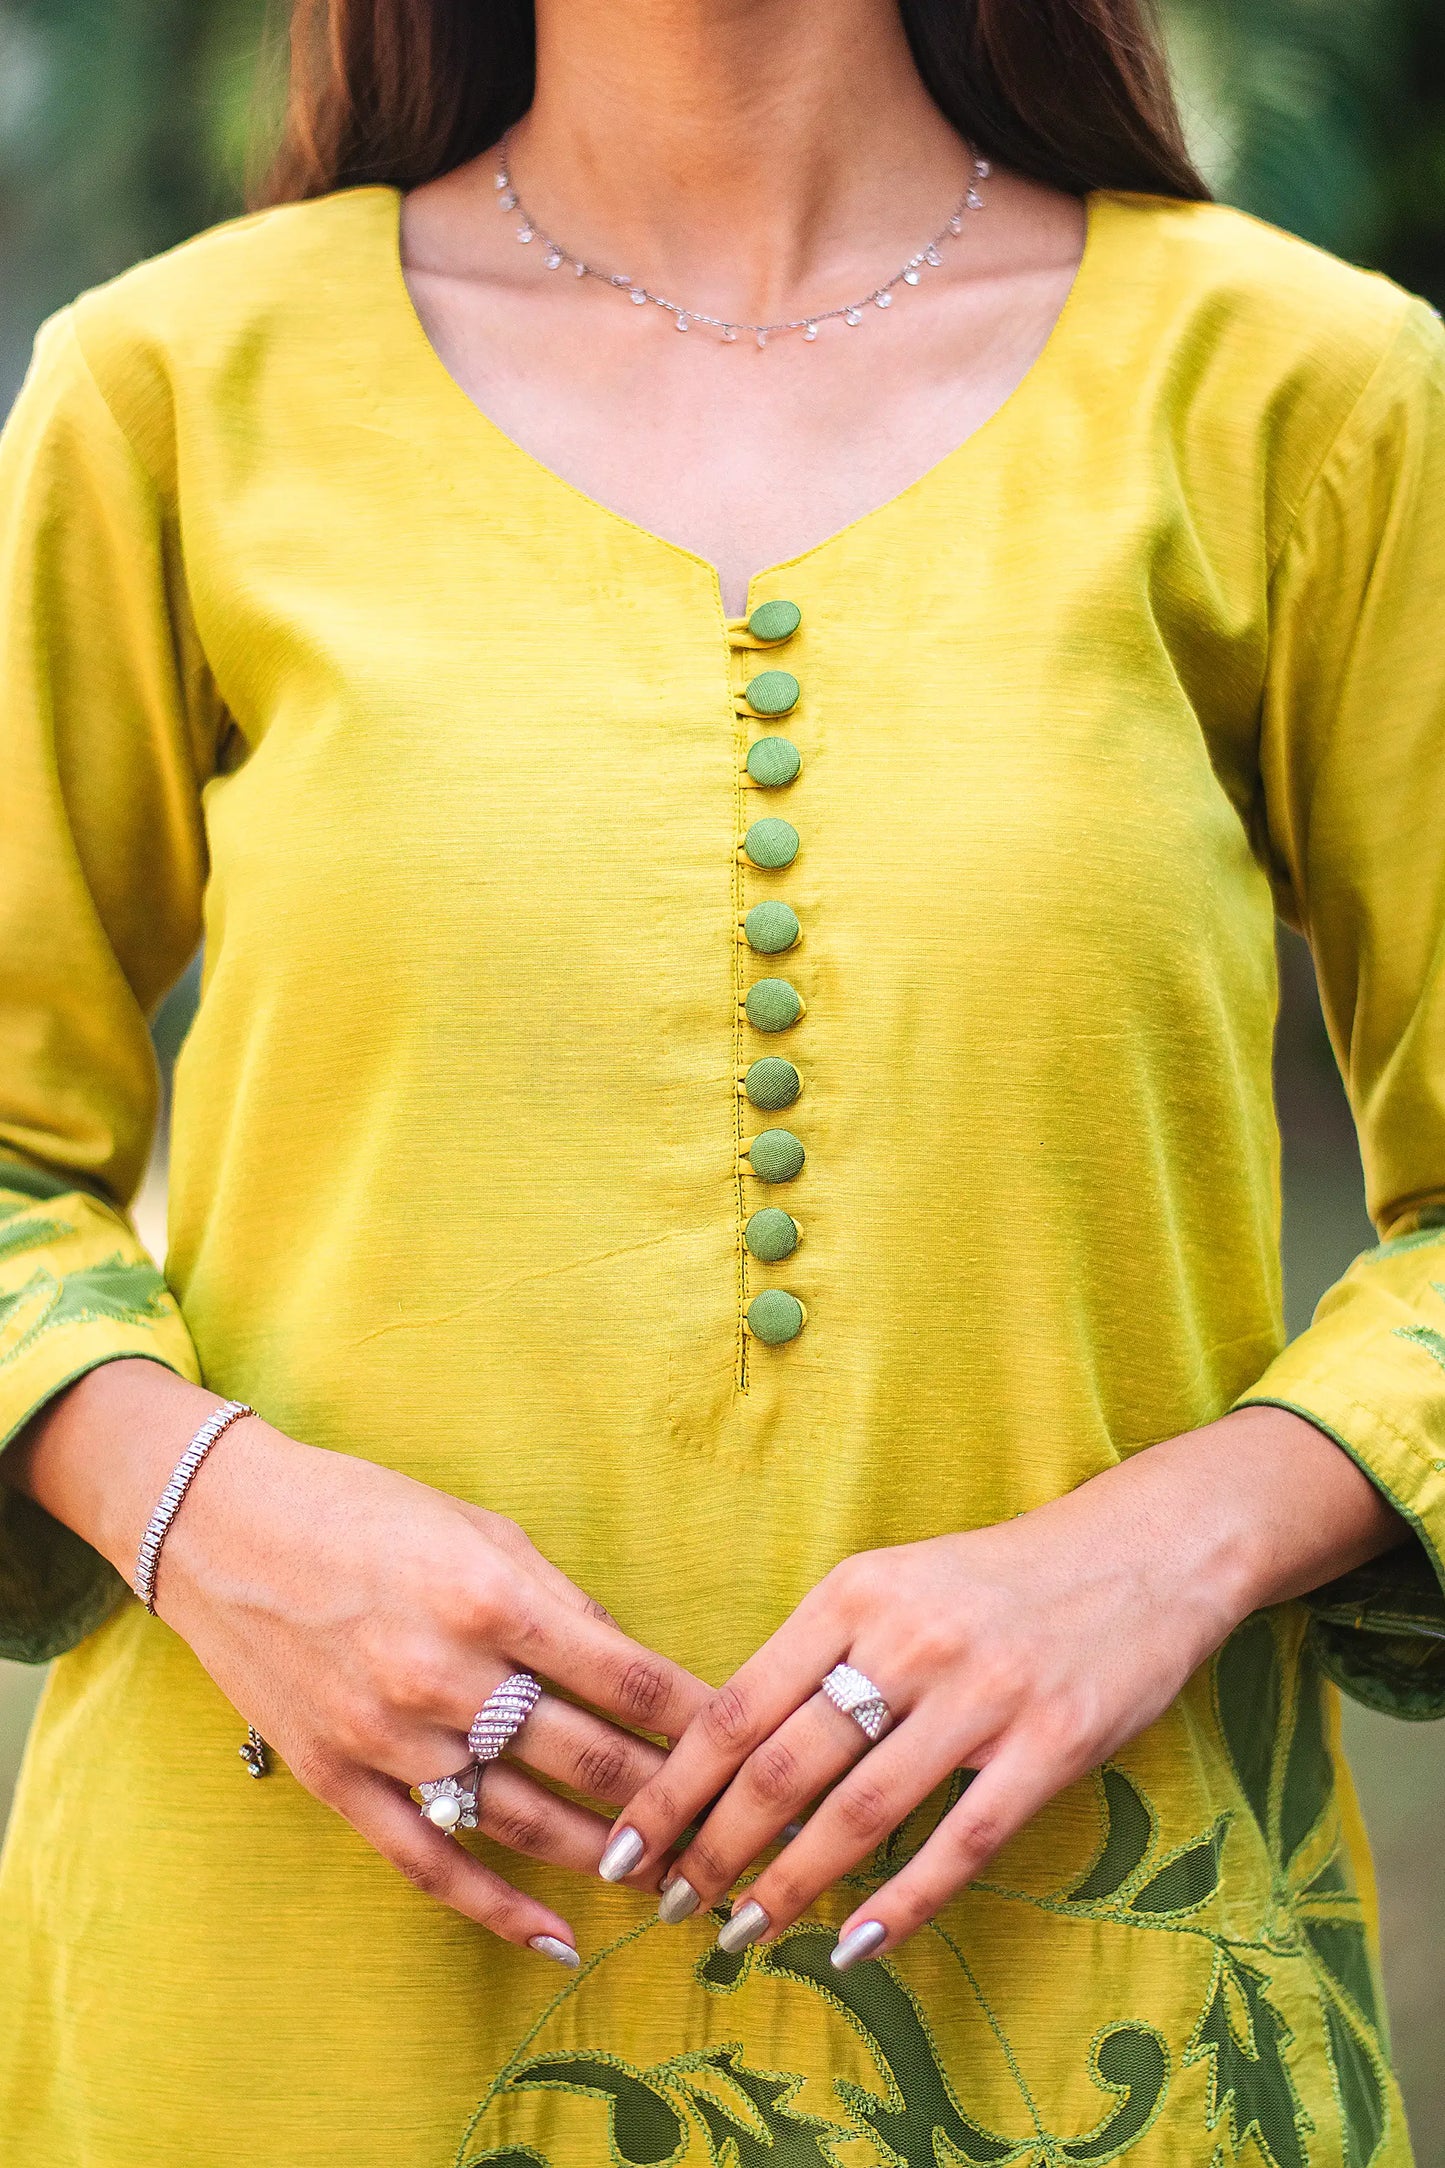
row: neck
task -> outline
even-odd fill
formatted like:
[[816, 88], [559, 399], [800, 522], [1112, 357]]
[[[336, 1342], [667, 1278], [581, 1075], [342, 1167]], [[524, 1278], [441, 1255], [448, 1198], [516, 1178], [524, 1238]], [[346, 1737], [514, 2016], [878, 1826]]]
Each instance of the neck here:
[[930, 99], [916, 71], [894, 0], [537, 0], [538, 65], [535, 100], [511, 138], [514, 178], [529, 210], [568, 247], [658, 286], [685, 287], [697, 304], [752, 321], [787, 316], [801, 297], [810, 306], [833, 287], [844, 293], [938, 229], [967, 182], [967, 150]]

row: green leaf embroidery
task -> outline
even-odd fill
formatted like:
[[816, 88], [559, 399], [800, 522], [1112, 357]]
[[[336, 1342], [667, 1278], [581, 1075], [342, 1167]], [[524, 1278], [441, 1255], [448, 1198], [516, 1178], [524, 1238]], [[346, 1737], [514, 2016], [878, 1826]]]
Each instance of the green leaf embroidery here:
[[1236, 1630], [1216, 1657], [1214, 1679], [1216, 1703], [1221, 1729], [1244, 1795], [1267, 1844], [1270, 1836], [1270, 1798], [1274, 1751], [1282, 1716], [1282, 1685], [1278, 1649], [1272, 1624], [1265, 1614], [1255, 1614]]
[[835, 1938], [825, 1931], [809, 1929], [766, 1947], [760, 1955], [760, 1970], [804, 1981], [850, 2012], [872, 2043], [877, 2058], [891, 2080], [890, 2098], [882, 2100], [865, 2088], [844, 2080], [835, 2081], [840, 2098], [890, 2157], [906, 2168], [932, 2168], [942, 2155], [934, 2140], [940, 2135], [964, 2163], [998, 2163], [1014, 2158], [1034, 2141], [1011, 2141], [987, 2130], [967, 2117], [954, 2097], [921, 2014], [908, 1991], [885, 1964], [875, 1961], [838, 1974], [829, 1962]]
[[164, 1276], [151, 1264], [125, 1261], [118, 1252], [112, 1259], [69, 1273], [60, 1283], [59, 1298], [46, 1319], [47, 1329], [66, 1323], [107, 1319], [125, 1323], [149, 1322], [164, 1312], [167, 1292]]
[[1383, 2135], [1386, 2120], [1384, 2094], [1372, 2058], [1332, 1999], [1324, 1998], [1324, 2015], [1342, 2103], [1346, 2168], [1367, 2168]]
[[1378, 1245], [1373, 1251], [1366, 1253], [1368, 1262], [1372, 1262], [1422, 1247], [1445, 1242], [1445, 1228], [1422, 1219], [1422, 1223], [1416, 1230]]
[[1173, 1915], [1198, 1908], [1216, 1893], [1220, 1876], [1220, 1857], [1230, 1817], [1222, 1815], [1209, 1835], [1169, 1859], [1129, 1902], [1131, 1912], [1152, 1915]]
[[[1271, 2168], [1308, 2168], [1302, 2134], [1310, 2128], [1282, 2052], [1294, 2036], [1267, 1996], [1265, 1975], [1220, 1948], [1210, 1996], [1185, 2052], [1185, 2064], [1207, 2060], [1209, 2080], [1206, 2119], [1211, 2132], [1227, 2109], [1232, 2150], [1236, 2156], [1253, 2135]], [[1236, 2037], [1229, 2006], [1228, 1982], [1244, 2003], [1249, 2036], [1242, 2041]]]
[[1325, 1731], [1324, 1684], [1315, 1666], [1301, 1661], [1296, 1674], [1294, 1718], [1281, 1796], [1280, 1817], [1280, 1854], [1287, 1868], [1330, 1804], [1333, 1774]]
[[1083, 1904], [1116, 1896], [1142, 1864], [1152, 1838], [1154, 1825], [1148, 1806], [1126, 1775], [1108, 1763], [1099, 1772], [1106, 1814], [1106, 1836], [1100, 1855], [1087, 1876], [1071, 1893], [1067, 1902]]
[[1065, 2158], [1097, 2167], [1133, 2145], [1152, 2123], [1163, 2101], [1169, 2078], [1169, 2057], [1163, 2037], [1152, 2028], [1130, 2023], [1105, 2032], [1095, 2043], [1089, 2060], [1095, 2081], [1121, 2098], [1111, 2114], [1094, 2132], [1062, 2146]]
[[27, 1251], [43, 1247], [73, 1234], [74, 1230], [66, 1223], [43, 1219], [37, 1220], [24, 1218], [18, 1207], [13, 1211], [0, 1211], [0, 1220], [9, 1224], [0, 1224], [0, 1260], [22, 1254]]
[[[52, 1273], [43, 1269], [33, 1274], [19, 1289], [0, 1295], [0, 1327], [32, 1298], [43, 1290], [53, 1294], [58, 1285]], [[35, 1327], [20, 1344], [7, 1352], [6, 1358], [19, 1351], [20, 1345], [28, 1344]]]
[[1353, 2000], [1355, 2006], [1377, 2033], [1382, 2025], [1376, 1979], [1363, 1922], [1357, 1919], [1307, 1918], [1303, 1922], [1305, 1935], [1320, 1963], [1337, 1987]]
[[0, 1355], [0, 1362], [12, 1362], [27, 1350], [40, 1335], [64, 1324], [105, 1321], [129, 1324], [150, 1324], [166, 1314], [169, 1297], [165, 1280], [151, 1263], [128, 1261], [118, 1254], [100, 1263], [78, 1269], [59, 1280], [43, 1266], [18, 1291], [0, 1298], [0, 1328], [27, 1299], [44, 1292], [50, 1298], [21, 1334]]
[[608, 2102], [613, 2155], [628, 2168], [660, 2168], [682, 2155], [688, 2135], [681, 2117], [660, 2088], [630, 2066], [608, 2055], [560, 2053], [537, 2058], [513, 2071], [507, 2081], [507, 2090], [551, 2089], [592, 2095]]
[[802, 2077], [778, 2072], [753, 2070], [741, 2062], [739, 2049], [730, 2046], [704, 2058], [703, 2066], [723, 2075], [742, 2097], [740, 2114], [697, 2086], [691, 2087], [688, 2099], [706, 2128], [713, 2162], [720, 2168], [837, 2168], [839, 2157], [828, 2139], [848, 2137], [844, 2128], [790, 2106], [805, 2082]]
[[1421, 1346], [1441, 1367], [1445, 1369], [1445, 1334], [1432, 1328], [1416, 1325], [1395, 1327], [1395, 1336]]

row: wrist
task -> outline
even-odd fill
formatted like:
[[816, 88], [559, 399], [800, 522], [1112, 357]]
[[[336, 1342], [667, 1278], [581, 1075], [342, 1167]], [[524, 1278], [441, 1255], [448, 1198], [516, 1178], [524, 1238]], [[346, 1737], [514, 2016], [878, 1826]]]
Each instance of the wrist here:
[[1128, 1486], [1143, 1524], [1143, 1537], [1175, 1591], [1192, 1597], [1216, 1644], [1253, 1612], [1301, 1595], [1396, 1545], [1408, 1531], [1377, 1487], [1331, 1438], [1291, 1410], [1252, 1405], [1231, 1412], [1212, 1423], [1138, 1452], [1094, 1483]]
[[145, 1358], [125, 1358], [102, 1364], [77, 1379], [41, 1408], [5, 1453], [5, 1482], [33, 1499], [97, 1550], [131, 1583], [141, 1537], [168, 1480], [194, 1434], [220, 1402], [222, 1397]]

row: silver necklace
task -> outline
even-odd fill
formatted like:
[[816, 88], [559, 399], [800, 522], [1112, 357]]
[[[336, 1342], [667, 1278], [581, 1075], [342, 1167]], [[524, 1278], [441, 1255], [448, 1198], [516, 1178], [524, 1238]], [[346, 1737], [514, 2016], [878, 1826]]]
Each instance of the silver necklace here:
[[737, 323], [685, 307], [649, 289], [632, 277], [587, 263], [545, 232], [523, 205], [510, 173], [509, 132], [499, 146], [494, 182], [501, 211], [517, 215], [516, 238], [521, 245], [539, 244], [548, 270], [570, 269], [577, 278], [593, 278], [626, 294], [638, 307], [650, 303], [671, 315], [676, 329], [685, 332], [693, 324], [717, 330], [724, 342], [734, 342], [740, 332], [750, 334], [762, 348], [772, 336], [799, 331], [806, 342], [815, 340], [820, 325], [839, 318], [848, 326], [860, 325], [869, 304], [883, 310], [892, 305], [894, 288], [901, 284], [917, 287], [925, 269], [941, 266], [943, 243], [962, 234], [967, 213], [984, 209], [984, 201], [977, 184], [989, 176], [990, 164], [969, 145], [974, 177], [942, 229], [889, 279], [855, 302], [796, 319], [768, 324]]

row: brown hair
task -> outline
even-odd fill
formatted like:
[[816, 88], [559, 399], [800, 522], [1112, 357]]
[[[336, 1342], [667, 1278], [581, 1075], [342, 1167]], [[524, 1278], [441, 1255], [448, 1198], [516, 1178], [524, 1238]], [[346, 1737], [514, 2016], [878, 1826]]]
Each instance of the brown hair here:
[[[1018, 171], [1073, 193], [1108, 187], [1198, 200], [1209, 195], [1185, 144], [1152, 0], [898, 0], [915, 62], [938, 107], [964, 137]], [[258, 196], [262, 204], [294, 200], [366, 183], [418, 186], [482, 152], [525, 112], [534, 89], [535, 33], [532, 0], [293, 0], [290, 86], [282, 144]]]

